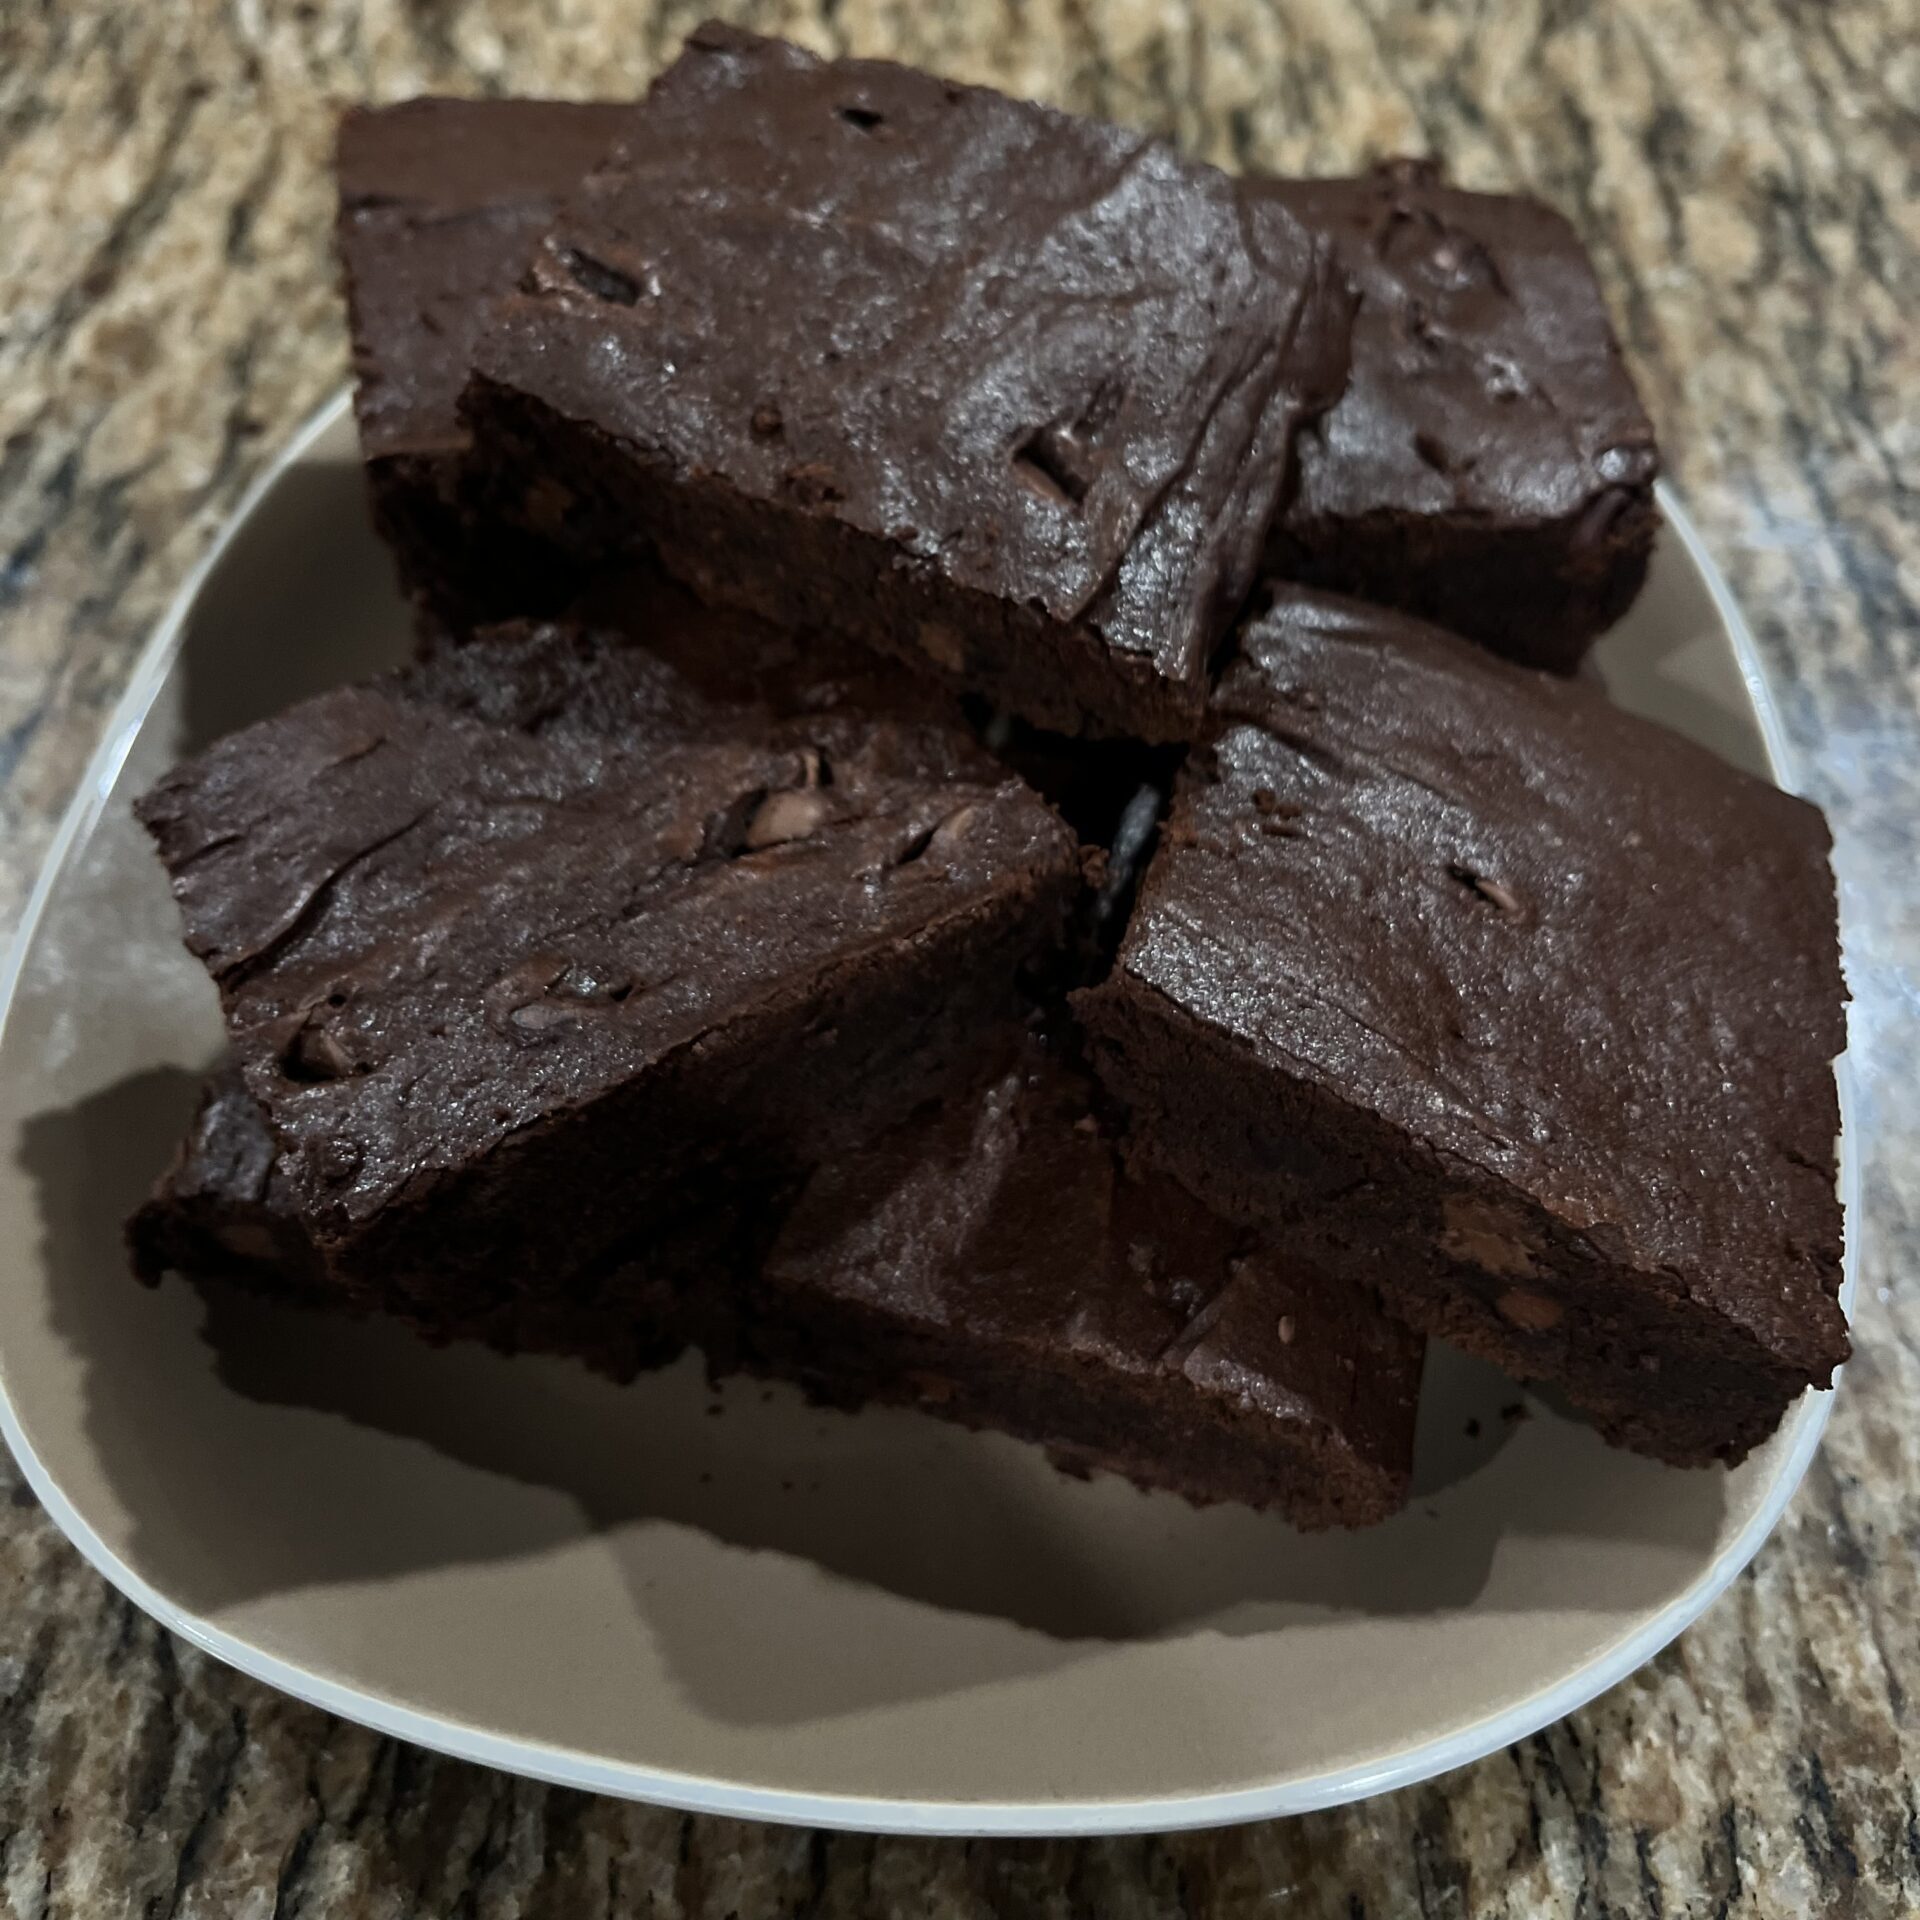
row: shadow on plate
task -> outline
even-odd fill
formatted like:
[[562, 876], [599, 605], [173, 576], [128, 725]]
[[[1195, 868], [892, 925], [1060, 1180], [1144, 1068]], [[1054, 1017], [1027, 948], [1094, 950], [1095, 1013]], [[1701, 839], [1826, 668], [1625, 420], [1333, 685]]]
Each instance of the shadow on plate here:
[[[1097, 1644], [1192, 1629], [1258, 1634], [1332, 1610], [1407, 1615], [1468, 1606], [1481, 1593], [1501, 1538], [1523, 1533], [1617, 1539], [1695, 1556], [1713, 1540], [1724, 1507], [1721, 1475], [1692, 1474], [1642, 1497], [1665, 1470], [1606, 1452], [1586, 1430], [1540, 1415], [1526, 1424], [1525, 1445], [1556, 1448], [1566, 1471], [1517, 1470], [1516, 1389], [1463, 1357], [1440, 1353], [1425, 1397], [1417, 1494], [1405, 1515], [1365, 1534], [1302, 1536], [1278, 1520], [1227, 1507], [1204, 1510], [1109, 1479], [1071, 1484], [1020, 1445], [885, 1408], [851, 1416], [809, 1408], [795, 1391], [736, 1380], [716, 1393], [694, 1359], [620, 1389], [567, 1362], [425, 1346], [394, 1325], [295, 1310], [215, 1287], [195, 1296], [176, 1282], [147, 1295], [128, 1279], [119, 1230], [187, 1122], [198, 1081], [166, 1067], [29, 1122], [22, 1155], [38, 1190], [57, 1330], [87, 1357], [90, 1436], [125, 1509], [138, 1518], [138, 1564], [162, 1591], [204, 1616], [268, 1595], [542, 1554], [591, 1534], [603, 1536], [657, 1645], [704, 1710], [741, 1722], [793, 1721], [1046, 1667]], [[661, 1525], [693, 1529], [739, 1553], [738, 1579], [751, 1584], [772, 1554], [949, 1614], [993, 1617], [1029, 1630], [914, 1672], [849, 1676], [846, 1650], [815, 1648], [812, 1621], [743, 1649], [712, 1630], [712, 1578], [679, 1583], [659, 1548]], [[1527, 1605], [1625, 1611], [1647, 1602], [1671, 1568], [1668, 1554], [1580, 1557], [1579, 1591], [1529, 1593]], [[206, 1391], [208, 1349], [227, 1393]]]
[[194, 604], [182, 639], [179, 750], [183, 755], [328, 688], [385, 670], [405, 660], [412, 640], [407, 611], [395, 591], [391, 559], [368, 529], [357, 539], [313, 539], [311, 529], [364, 521], [366, 488], [358, 464], [301, 463], [282, 473], [238, 538], [224, 552]]

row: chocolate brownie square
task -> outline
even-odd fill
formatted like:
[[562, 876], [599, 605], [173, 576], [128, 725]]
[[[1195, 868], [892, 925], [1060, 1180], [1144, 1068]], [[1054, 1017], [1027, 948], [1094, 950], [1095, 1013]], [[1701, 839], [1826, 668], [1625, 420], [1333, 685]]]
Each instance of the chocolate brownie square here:
[[1394, 162], [1361, 179], [1249, 181], [1333, 245], [1360, 292], [1348, 386], [1338, 403], [1300, 437], [1297, 485], [1275, 525], [1269, 559], [1280, 575], [1336, 588], [1428, 617], [1528, 664], [1571, 673], [1593, 639], [1628, 608], [1643, 583], [1657, 529], [1655, 437], [1612, 329], [1592, 264], [1570, 224], [1536, 199], [1453, 190], [1430, 164]]
[[473, 100], [421, 98], [386, 107], [351, 109], [340, 122], [336, 150], [338, 193], [337, 244], [343, 268], [356, 372], [355, 401], [375, 526], [393, 550], [403, 587], [432, 625], [457, 631], [478, 621], [559, 609], [566, 584], [546, 546], [520, 530], [474, 523], [459, 495], [468, 438], [455, 410], [487, 303], [516, 285], [562, 194], [574, 188], [609, 145], [630, 106], [519, 99]]
[[1164, 1176], [1128, 1172], [1086, 1074], [1033, 1038], [1009, 1054], [968, 1099], [952, 1101], [861, 1154], [824, 1165], [811, 1179], [743, 1299], [741, 1337], [747, 1366], [796, 1380], [830, 1403], [896, 1402], [1038, 1443], [1069, 1471], [1104, 1470], [1205, 1503], [1224, 1500], [1281, 1511], [1301, 1527], [1364, 1526], [1396, 1512], [1407, 1496], [1423, 1342], [1383, 1313], [1371, 1295], [1215, 1217]]
[[1111, 979], [1080, 999], [1100, 1072], [1132, 1108], [1145, 1152], [1232, 1218], [1297, 1228], [1304, 1216], [1413, 1323], [1530, 1378], [1553, 1381], [1615, 1441], [1678, 1463], [1739, 1459], [1845, 1357], [1833, 1059], [1846, 1041], [1828, 834], [1819, 812], [1579, 684], [1515, 666], [1433, 627], [1307, 589], [1286, 589], [1248, 632], [1213, 701], [1213, 736], [1187, 767]]
[[492, 506], [596, 558], [647, 541], [704, 595], [800, 625], [844, 628], [1046, 728], [1183, 739], [1201, 717], [1211, 657], [1253, 581], [1299, 423], [1340, 390], [1351, 299], [1328, 259], [1283, 206], [1147, 137], [883, 62], [825, 61], [786, 43], [711, 25], [696, 32], [538, 249], [526, 288], [501, 303], [463, 404]]
[[[764, 631], [764, 661], [690, 611], [693, 629], [648, 648], [559, 627], [480, 639], [392, 677], [327, 693], [221, 742], [164, 779], [138, 806], [169, 870], [191, 948], [214, 976], [245, 1085], [266, 1112], [289, 1201], [335, 1284], [430, 1315], [464, 1299], [475, 1275], [503, 1272], [547, 1284], [593, 1267], [634, 1238], [861, 1138], [943, 1084], [983, 1031], [1020, 1006], [1022, 970], [1051, 954], [1082, 881], [1077, 844], [1055, 815], [948, 721], [877, 715], [786, 635]], [[731, 664], [732, 682], [701, 681], [675, 655]]]

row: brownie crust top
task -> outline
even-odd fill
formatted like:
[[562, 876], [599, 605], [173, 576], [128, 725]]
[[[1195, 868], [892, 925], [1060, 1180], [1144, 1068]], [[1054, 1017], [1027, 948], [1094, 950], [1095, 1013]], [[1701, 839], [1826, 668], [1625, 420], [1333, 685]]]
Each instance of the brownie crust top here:
[[1422, 1340], [1382, 1313], [1366, 1288], [1321, 1276], [1307, 1261], [1259, 1247], [1259, 1235], [1223, 1222], [1163, 1175], [1128, 1171], [1110, 1126], [1095, 1110], [1086, 1076], [1032, 1039], [975, 1090], [866, 1152], [817, 1171], [769, 1259], [769, 1271], [781, 1285], [849, 1302], [926, 1328], [1101, 1366], [1143, 1381], [1181, 1379], [1197, 1393], [1274, 1421], [1322, 1427], [1358, 1456], [1401, 1469], [1410, 1453]]
[[1145, 136], [879, 61], [825, 61], [786, 43], [714, 25], [699, 28], [538, 250], [528, 291], [507, 301], [476, 359], [483, 382], [524, 393], [686, 475], [718, 475], [746, 498], [834, 518], [898, 548], [897, 564], [1070, 623], [1087, 622], [1132, 669], [1199, 691], [1210, 651], [1253, 578], [1299, 417], [1339, 391], [1351, 303], [1326, 254], [1283, 206]]
[[1588, 256], [1567, 220], [1532, 197], [1472, 193], [1444, 185], [1431, 164], [1402, 160], [1353, 180], [1258, 180], [1250, 188], [1287, 206], [1315, 233], [1329, 236], [1360, 295], [1349, 380], [1342, 397], [1301, 439], [1298, 489], [1288, 521], [1349, 520], [1392, 514], [1481, 516], [1510, 526], [1576, 520], [1596, 547], [1632, 503], [1645, 496], [1659, 468], [1654, 434], [1618, 345]]
[[1518, 667], [1405, 617], [1306, 589], [1280, 589], [1216, 689], [1214, 737], [1190, 765], [1119, 958], [1119, 990], [1146, 993], [1227, 1039], [1254, 1066], [1321, 1085], [1442, 1157], [1503, 1179], [1620, 1261], [1675, 1275], [1762, 1338], [1845, 1348], [1838, 1288], [1841, 1217], [1833, 1180], [1838, 1098], [1831, 1064], [1846, 1042], [1827, 827], [1818, 811], [1581, 685]]
[[215, 977], [250, 1091], [268, 1108], [300, 1206], [358, 1221], [546, 1117], [698, 1048], [734, 1023], [783, 1018], [827, 977], [853, 976], [1001, 901], [1077, 885], [1078, 848], [1059, 820], [950, 726], [890, 721], [831, 705], [834, 685], [794, 672], [789, 712], [701, 690], [654, 651], [558, 627], [483, 639], [389, 679], [332, 691], [227, 739], [166, 777], [138, 806], [169, 867], [190, 947]]

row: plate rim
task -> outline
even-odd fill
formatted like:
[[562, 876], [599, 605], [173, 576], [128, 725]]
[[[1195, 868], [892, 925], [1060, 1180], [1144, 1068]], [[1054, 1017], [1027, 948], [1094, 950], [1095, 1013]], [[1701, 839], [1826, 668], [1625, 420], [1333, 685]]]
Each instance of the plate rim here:
[[[1410, 1786], [1471, 1763], [1562, 1719], [1637, 1670], [1701, 1616], [1742, 1572], [1774, 1530], [1810, 1464], [1832, 1411], [1842, 1368], [1831, 1389], [1805, 1393], [1788, 1419], [1789, 1447], [1767, 1496], [1734, 1539], [1667, 1606], [1556, 1683], [1381, 1761], [1263, 1786], [1140, 1799], [922, 1800], [765, 1788], [626, 1762], [420, 1710], [301, 1665], [176, 1604], [119, 1556], [72, 1503], [29, 1442], [0, 1375], [0, 1432], [43, 1509], [92, 1567], [140, 1609], [204, 1653], [313, 1707], [430, 1750], [543, 1782], [694, 1812], [794, 1825], [920, 1836], [1086, 1836], [1189, 1830], [1306, 1813]], [[174, 663], [191, 611], [223, 556], [275, 486], [351, 409], [351, 390], [342, 387], [315, 410], [241, 496], [145, 643], [47, 851], [0, 968], [0, 1036], [11, 1018], [20, 977], [51, 894], [76, 844], [91, 831]], [[1668, 536], [1681, 543], [1728, 634], [1777, 785], [1799, 792], [1798, 767], [1744, 615], [1672, 487], [1662, 479], [1654, 487]], [[1840, 1111], [1839, 1184], [1845, 1219], [1841, 1304], [1851, 1322], [1859, 1262], [1860, 1158], [1854, 1124], [1859, 1107], [1848, 1053], [1835, 1062]]]

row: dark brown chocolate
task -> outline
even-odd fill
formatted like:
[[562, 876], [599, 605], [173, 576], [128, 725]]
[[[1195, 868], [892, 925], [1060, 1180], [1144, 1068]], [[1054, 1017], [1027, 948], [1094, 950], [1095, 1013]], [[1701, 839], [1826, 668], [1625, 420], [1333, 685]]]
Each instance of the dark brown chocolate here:
[[[710, 617], [681, 609], [695, 630], [648, 648], [554, 627], [479, 640], [399, 675], [326, 694], [225, 740], [168, 776], [139, 805], [171, 873], [190, 945], [215, 978], [242, 1073], [280, 1146], [279, 1178], [333, 1279], [376, 1298], [399, 1294], [427, 1313], [488, 1272], [556, 1277], [591, 1267], [632, 1236], [860, 1138], [967, 1065], [974, 1036], [1018, 1006], [1022, 969], [1052, 953], [1080, 884], [1078, 846], [1059, 820], [951, 723], [877, 717], [770, 631], [758, 665], [735, 630], [715, 645]], [[679, 652], [733, 663], [732, 693], [674, 665]]]
[[1230, 1217], [1294, 1227], [1307, 1213], [1414, 1323], [1561, 1388], [1615, 1440], [1676, 1462], [1739, 1458], [1844, 1357], [1833, 1060], [1846, 1041], [1827, 830], [1819, 812], [1581, 685], [1515, 667], [1434, 628], [1312, 590], [1286, 589], [1252, 629], [1214, 697], [1214, 736], [1189, 764], [1110, 982], [1080, 1000], [1101, 1072], [1130, 1105], [1149, 1156]]
[[595, 559], [647, 540], [704, 595], [802, 625], [841, 626], [1045, 727], [1183, 739], [1201, 716], [1210, 658], [1252, 582], [1299, 423], [1340, 389], [1351, 300], [1328, 261], [1284, 207], [1153, 139], [883, 62], [833, 61], [726, 26], [701, 27], [540, 246], [528, 281], [480, 344], [465, 406], [494, 505]]
[[1370, 1294], [1217, 1219], [1164, 1176], [1128, 1173], [1082, 1072], [1030, 1039], [968, 1099], [952, 1101], [863, 1154], [827, 1165], [813, 1176], [744, 1299], [741, 1334], [747, 1365], [795, 1379], [839, 1405], [887, 1400], [1041, 1443], [1066, 1467], [1104, 1469], [1203, 1503], [1219, 1500], [1279, 1509], [1303, 1527], [1358, 1526], [1382, 1520], [1405, 1503], [1423, 1342], [1383, 1314]]
[[1299, 438], [1298, 485], [1276, 524], [1269, 557], [1276, 571], [1418, 613], [1525, 663], [1570, 673], [1595, 637], [1627, 610], [1645, 578], [1659, 518], [1651, 487], [1659, 466], [1653, 431], [1621, 353], [1590, 258], [1568, 222], [1535, 199], [1450, 189], [1430, 164], [1394, 162], [1361, 179], [1249, 181], [1331, 243], [1360, 292], [1349, 381], [1341, 400]]

